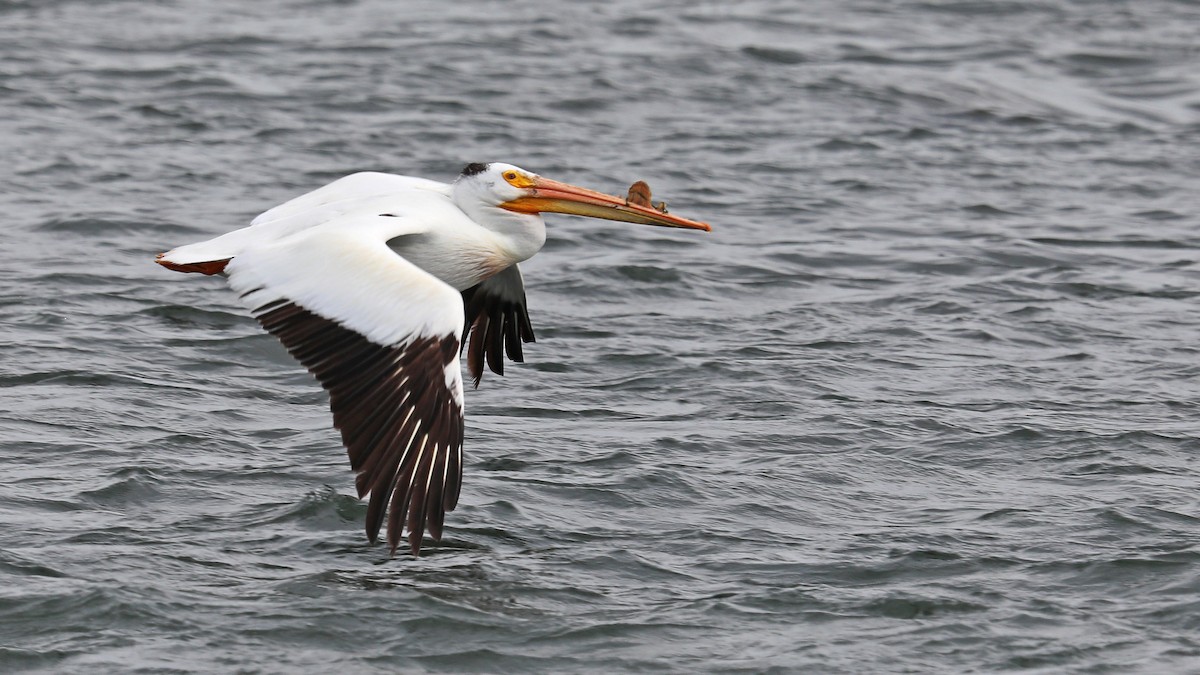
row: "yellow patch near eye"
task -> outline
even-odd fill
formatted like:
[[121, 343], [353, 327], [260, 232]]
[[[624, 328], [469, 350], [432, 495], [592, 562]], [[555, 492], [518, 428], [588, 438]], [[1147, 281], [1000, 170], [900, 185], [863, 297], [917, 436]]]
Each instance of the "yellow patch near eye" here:
[[527, 188], [533, 186], [533, 180], [528, 176], [519, 172], [510, 170], [503, 173], [503, 177], [509, 184], [519, 188]]

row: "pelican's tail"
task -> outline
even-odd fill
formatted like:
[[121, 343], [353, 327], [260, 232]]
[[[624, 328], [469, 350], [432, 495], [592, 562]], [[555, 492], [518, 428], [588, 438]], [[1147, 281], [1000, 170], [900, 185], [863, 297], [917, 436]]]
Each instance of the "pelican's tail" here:
[[154, 261], [170, 270], [187, 273], [195, 272], [207, 275], [213, 275], [218, 274], [224, 271], [226, 265], [230, 262], [230, 258], [218, 260], [196, 262], [190, 263], [178, 263], [171, 260], [168, 256], [170, 252], [158, 255]]
[[155, 261], [166, 268], [180, 272], [194, 272], [210, 275], [221, 273], [229, 261], [243, 250], [251, 237], [250, 228], [243, 228], [209, 240], [179, 247], [158, 255]]

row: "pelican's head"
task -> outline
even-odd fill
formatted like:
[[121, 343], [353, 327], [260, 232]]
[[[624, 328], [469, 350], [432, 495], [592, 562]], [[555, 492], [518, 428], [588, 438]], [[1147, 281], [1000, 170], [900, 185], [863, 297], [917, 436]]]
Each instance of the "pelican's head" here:
[[510, 164], [496, 162], [487, 164], [472, 163], [466, 166], [455, 184], [456, 202], [460, 191], [470, 193], [472, 197], [492, 206], [514, 213], [535, 215], [546, 212], [554, 212], [636, 223], [711, 231], [709, 224], [676, 216], [666, 212], [665, 207], [659, 208], [545, 178]]

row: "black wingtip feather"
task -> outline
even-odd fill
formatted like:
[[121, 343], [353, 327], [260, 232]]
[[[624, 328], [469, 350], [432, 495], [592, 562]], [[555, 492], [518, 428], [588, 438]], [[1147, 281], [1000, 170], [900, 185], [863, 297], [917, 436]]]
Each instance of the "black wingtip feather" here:
[[[410, 551], [418, 555], [426, 522], [439, 539], [446, 511], [453, 510], [461, 485], [462, 410], [445, 383], [445, 369], [459, 354], [459, 343], [456, 336], [416, 338], [395, 346], [381, 346], [333, 321], [325, 319], [291, 302], [275, 302], [254, 312], [263, 326], [282, 341], [288, 351], [309, 369], [329, 392], [335, 426], [340, 430], [353, 468], [358, 472], [355, 482], [360, 497], [370, 494], [364, 526], [368, 540], [376, 543], [386, 518], [389, 551], [393, 556], [408, 524]], [[426, 446], [423, 454], [414, 452], [417, 443]], [[433, 447], [445, 448], [434, 456]]]
[[[522, 342], [529, 343], [535, 340], [518, 271], [514, 269], [511, 273], [516, 275], [498, 283], [502, 291], [489, 285], [490, 279], [462, 292], [466, 320], [464, 328], [464, 349], [467, 353], [468, 368], [477, 389], [482, 379], [485, 367], [498, 375], [504, 376], [504, 356], [517, 363], [524, 363]], [[518, 288], [519, 301], [514, 301], [513, 284]], [[510, 274], [508, 269], [496, 276]]]

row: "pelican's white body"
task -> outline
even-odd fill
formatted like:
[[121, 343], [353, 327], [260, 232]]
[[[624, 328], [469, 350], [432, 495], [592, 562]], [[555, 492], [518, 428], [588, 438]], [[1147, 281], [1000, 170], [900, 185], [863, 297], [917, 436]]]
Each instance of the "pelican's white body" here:
[[[315, 228], [329, 229], [339, 236], [370, 232], [376, 236], [386, 236], [392, 232], [374, 221], [381, 217], [406, 221], [386, 240], [399, 256], [460, 292], [535, 254], [545, 243], [545, 225], [540, 215], [517, 213], [500, 208], [498, 204], [521, 195], [518, 190], [499, 178], [499, 173], [516, 167], [493, 162], [484, 173], [462, 177], [452, 185], [421, 178], [366, 171], [350, 175], [263, 212], [249, 226], [203, 242], [182, 246], [163, 254], [163, 260], [180, 265], [236, 258], [256, 248], [276, 244]], [[314, 279], [314, 283], [358, 282], [362, 279], [356, 275], [342, 279]]]

